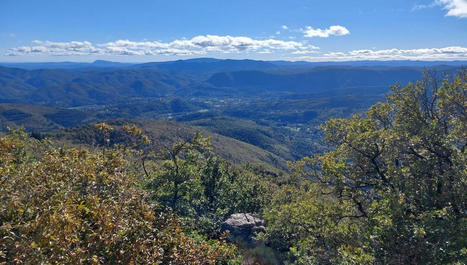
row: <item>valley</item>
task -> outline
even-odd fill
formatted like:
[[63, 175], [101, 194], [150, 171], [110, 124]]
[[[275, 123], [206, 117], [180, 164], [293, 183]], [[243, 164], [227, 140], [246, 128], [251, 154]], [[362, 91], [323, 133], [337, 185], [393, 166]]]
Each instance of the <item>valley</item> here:
[[293, 161], [308, 155], [325, 151], [320, 127], [326, 120], [336, 117], [348, 117], [352, 113], [362, 113], [371, 105], [384, 99], [391, 86], [397, 83], [403, 85], [422, 78], [425, 70], [435, 71], [439, 74], [453, 74], [461, 62], [442, 62], [421, 65], [410, 62], [356, 62], [352, 65], [345, 63], [330, 65], [315, 63], [242, 60], [223, 60], [206, 58], [157, 63], [124, 64], [102, 61], [91, 63], [67, 63], [17, 64], [0, 66], [0, 129], [5, 132], [8, 127], [15, 128], [22, 126], [29, 132], [43, 132], [58, 131], [77, 126], [109, 120], [127, 119], [143, 124], [155, 120], [167, 120], [191, 130], [201, 130], [252, 145], [283, 160]]

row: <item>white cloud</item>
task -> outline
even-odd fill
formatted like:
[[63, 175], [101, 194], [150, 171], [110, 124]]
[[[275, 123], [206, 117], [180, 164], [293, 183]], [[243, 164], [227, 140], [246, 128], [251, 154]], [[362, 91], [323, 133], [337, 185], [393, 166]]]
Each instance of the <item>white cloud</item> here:
[[256, 52], [261, 53], [275, 51], [307, 51], [319, 49], [318, 47], [294, 41], [287, 41], [272, 39], [257, 40], [249, 37], [237, 36], [200, 35], [189, 39], [181, 39], [168, 42], [148, 41], [136, 42], [128, 40], [119, 40], [112, 42], [97, 44], [95, 45], [87, 41], [56, 42], [46, 41], [33, 41], [34, 45], [12, 48], [8, 50], [7, 55], [54, 55], [58, 56], [65, 55], [171, 55], [199, 55], [211, 52], [231, 53], [252, 52]]
[[341, 61], [364, 60], [467, 60], [467, 47], [453, 46], [440, 48], [405, 49], [392, 49], [376, 50], [368, 49], [354, 50], [347, 52], [330, 52], [315, 56], [304, 56], [298, 59], [317, 61]]
[[346, 28], [342, 26], [338, 25], [333, 25], [326, 29], [315, 29], [310, 26], [307, 26], [303, 31], [305, 37], [322, 37], [326, 38], [330, 36], [341, 36], [350, 34], [349, 30]]
[[119, 40], [111, 42], [96, 44], [86, 41], [57, 42], [36, 40], [29, 46], [16, 47], [8, 50], [7, 55], [16, 56], [27, 55], [78, 56], [82, 55], [109, 56], [143, 56], [162, 55], [173, 56], [204, 55], [210, 53], [240, 53], [273, 54], [277, 52], [294, 60], [327, 61], [372, 60], [467, 60], [467, 47], [457, 46], [438, 48], [404, 49], [361, 49], [344, 52], [340, 51], [326, 52], [321, 52], [318, 47], [301, 42], [291, 40], [287, 41], [274, 39], [266, 39], [260, 40], [247, 37], [235, 36], [200, 35], [189, 39], [180, 39], [168, 42], [154, 41], [144, 41], [138, 42], [127, 40]]
[[439, 5], [435, 2], [433, 2], [429, 4], [417, 4], [413, 6], [412, 11], [415, 11], [425, 9], [432, 8], [436, 6], [437, 6]]
[[298, 50], [293, 52], [292, 53], [292, 54], [297, 55], [302, 55], [315, 54], [319, 53], [318, 51], [314, 50]]
[[55, 42], [34, 40], [32, 43], [35, 45], [31, 46], [23, 46], [9, 49], [7, 55], [13, 55], [38, 54], [61, 55], [89, 55], [93, 54], [98, 55], [103, 53], [102, 49], [97, 48], [87, 41]]
[[280, 27], [284, 30], [288, 30], [288, 26], [287, 25], [283, 25]]
[[257, 53], [262, 54], [270, 54], [273, 52], [267, 49], [265, 50], [260, 51]]
[[444, 7], [442, 8], [448, 11], [446, 15], [447, 16], [452, 16], [464, 18], [467, 18], [467, 0], [436, 0], [435, 3]]
[[415, 5], [412, 9], [412, 11], [415, 11], [423, 9], [432, 8], [439, 6], [440, 6], [444, 9], [447, 10], [446, 16], [453, 16], [463, 18], [467, 18], [467, 0], [435, 0], [429, 4], [421, 4]]

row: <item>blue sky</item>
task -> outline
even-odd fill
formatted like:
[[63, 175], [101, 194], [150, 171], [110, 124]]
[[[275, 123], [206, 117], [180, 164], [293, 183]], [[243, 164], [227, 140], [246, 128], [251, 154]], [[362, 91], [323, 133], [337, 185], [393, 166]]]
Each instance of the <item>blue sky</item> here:
[[0, 5], [0, 61], [92, 61], [98, 59], [135, 62], [183, 59], [199, 57], [240, 58], [271, 60], [339, 61], [346, 60], [467, 60], [467, 0], [361, 0], [357, 1], [309, 0], [239, 0], [235, 1], [217, 0], [135, 0], [129, 1], [111, 0], [66, 0], [1, 0]]

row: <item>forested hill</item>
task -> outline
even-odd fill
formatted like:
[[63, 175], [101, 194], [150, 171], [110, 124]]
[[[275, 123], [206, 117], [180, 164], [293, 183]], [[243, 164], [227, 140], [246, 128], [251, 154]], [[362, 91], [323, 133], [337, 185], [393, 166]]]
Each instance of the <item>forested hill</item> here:
[[2, 88], [0, 91], [0, 101], [4, 102], [27, 103], [67, 107], [92, 104], [106, 104], [125, 101], [134, 97], [159, 97], [176, 93], [179, 89], [190, 87], [190, 81], [185, 80], [181, 77], [175, 77], [153, 70], [136, 70], [124, 69], [101, 71], [72, 72], [64, 70], [26, 70], [14, 68], [8, 68], [0, 67], [0, 84]]
[[[236, 164], [245, 164], [249, 163], [266, 165], [272, 170], [279, 169], [283, 170], [286, 169], [286, 161], [282, 158], [270, 152], [253, 145], [247, 143], [233, 138], [214, 133], [200, 127], [194, 127], [175, 122], [167, 121], [150, 121], [122, 120], [105, 121], [114, 128], [110, 136], [110, 140], [112, 144], [126, 144], [129, 140], [122, 128], [126, 125], [135, 125], [142, 129], [145, 134], [149, 137], [159, 151], [169, 147], [180, 141], [187, 141], [193, 137], [196, 133], [200, 133], [205, 136], [210, 138], [214, 152], [225, 159]], [[89, 147], [95, 147], [103, 144], [102, 139], [99, 135], [99, 131], [95, 127], [93, 123], [80, 126], [43, 133], [33, 133], [37, 138], [47, 138], [67, 144], [84, 146]]]
[[207, 81], [215, 87], [231, 87], [249, 93], [316, 93], [329, 91], [346, 88], [364, 88], [370, 90], [374, 88], [385, 88], [397, 82], [404, 84], [422, 78], [423, 69], [406, 67], [400, 68], [377, 68], [355, 67], [319, 67], [305, 72], [293, 73], [250, 71], [243, 71], [216, 73]]
[[[423, 67], [356, 67], [342, 66], [309, 68], [299, 68], [294, 64], [290, 66], [278, 66], [270, 63], [251, 61], [191, 61], [189, 62], [180, 62], [149, 64], [122, 67], [82, 68], [78, 70], [62, 69], [50, 69], [28, 70], [16, 68], [0, 67], [0, 102], [21, 103], [66, 107], [96, 104], [109, 104], [122, 103], [135, 98], [152, 98], [172, 96], [207, 97], [243, 97], [262, 96], [271, 93], [275, 95], [286, 94], [326, 92], [333, 93], [338, 89], [355, 88], [361, 89], [386, 88], [397, 81], [402, 84], [422, 78]], [[448, 66], [436, 67], [443, 72], [452, 73], [457, 68]], [[223, 65], [218, 68], [219, 73], [212, 73], [219, 63]], [[182, 70], [171, 71], [171, 67]]]

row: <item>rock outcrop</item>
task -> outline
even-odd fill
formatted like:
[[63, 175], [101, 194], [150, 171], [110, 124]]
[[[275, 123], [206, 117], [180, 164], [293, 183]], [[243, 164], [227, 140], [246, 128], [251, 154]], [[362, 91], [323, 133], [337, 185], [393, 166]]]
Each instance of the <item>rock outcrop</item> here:
[[228, 230], [230, 231], [230, 240], [235, 241], [239, 243], [246, 243], [250, 247], [254, 247], [259, 243], [253, 238], [257, 233], [265, 231], [264, 220], [263, 220], [256, 216], [248, 213], [237, 213], [231, 215], [227, 220], [223, 222], [222, 227], [223, 231]]

